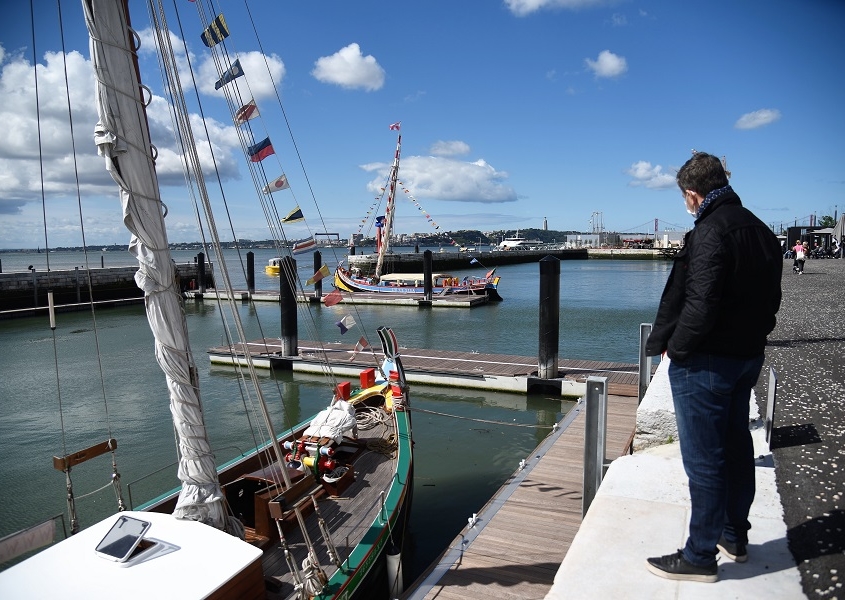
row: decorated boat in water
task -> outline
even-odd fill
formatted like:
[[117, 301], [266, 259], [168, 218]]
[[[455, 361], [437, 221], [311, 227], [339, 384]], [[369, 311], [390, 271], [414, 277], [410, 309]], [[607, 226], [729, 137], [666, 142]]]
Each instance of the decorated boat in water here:
[[[399, 132], [393, 162], [391, 166], [386, 187], [387, 199], [384, 216], [376, 216], [376, 261], [372, 273], [364, 273], [358, 268], [354, 267], [347, 268], [340, 264], [336, 268], [334, 276], [334, 285], [336, 289], [351, 293], [369, 293], [424, 296], [426, 292], [425, 278], [424, 274], [397, 273], [393, 274], [386, 272], [386, 266], [389, 258], [396, 206], [396, 194], [399, 184], [398, 178], [399, 174], [402, 136]], [[486, 296], [489, 300], [496, 301], [503, 300], [498, 292], [499, 278], [495, 273], [495, 267], [482, 276], [458, 278], [446, 273], [432, 274], [431, 293], [434, 296], [453, 294]], [[397, 131], [401, 128], [398, 122], [389, 127]], [[471, 259], [470, 264], [480, 264], [477, 260]]]
[[[424, 273], [399, 273], [383, 275], [379, 278], [363, 276], [356, 268], [349, 270], [339, 266], [335, 274], [334, 284], [336, 288], [346, 292], [362, 292], [386, 294], [425, 295]], [[499, 278], [492, 269], [485, 276], [460, 278], [444, 273], [432, 273], [432, 296], [456, 294], [486, 296], [491, 300], [502, 300], [497, 291]]]

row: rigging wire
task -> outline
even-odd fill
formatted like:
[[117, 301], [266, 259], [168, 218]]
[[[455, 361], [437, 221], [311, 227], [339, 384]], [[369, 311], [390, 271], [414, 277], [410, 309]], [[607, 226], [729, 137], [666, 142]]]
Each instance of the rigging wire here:
[[[85, 231], [77, 155], [74, 136], [73, 118], [71, 108], [70, 87], [67, 67], [65, 42], [62, 23], [61, 2], [57, 0], [57, 5], [60, 25], [59, 29], [62, 48], [63, 66], [68, 113], [68, 117], [70, 133], [78, 211], [80, 222], [80, 229], [86, 266], [87, 281], [89, 294], [89, 305], [92, 316], [92, 325], [97, 359], [101, 390], [103, 399], [108, 438], [113, 438], [108, 401], [108, 395], [106, 391], [105, 378], [100, 347], [99, 332], [94, 303], [93, 284], [91, 274], [88, 249]], [[114, 449], [111, 453], [114, 457]]]
[[[31, 34], [33, 58], [33, 67], [36, 117], [40, 171], [40, 180], [45, 246], [47, 262], [47, 269], [49, 272], [49, 253], [46, 214], [46, 204], [43, 165], [43, 147], [40, 122], [40, 98], [39, 94], [35, 28], [34, 1], [30, 0]], [[53, 344], [58, 402], [61, 431], [62, 450], [64, 455], [67, 455], [66, 434], [64, 424], [64, 414], [62, 402], [59, 369], [57, 343], [55, 332], [53, 329]]]
[[[205, 185], [196, 145], [189, 120], [189, 115], [177, 69], [163, 5], [158, 1], [158, 15], [152, 0], [148, 5], [152, 24], [155, 32], [161, 58], [160, 67], [163, 67], [165, 78], [165, 88], [170, 96], [177, 126], [174, 132], [183, 151], [183, 159], [186, 169], [189, 174], [188, 179], [193, 182], [191, 195], [195, 203], [195, 212], [199, 215], [198, 205], [202, 205], [209, 232], [212, 237], [212, 246], [218, 259], [218, 267], [226, 285], [226, 289], [232, 288], [225, 262], [222, 259], [222, 251], [209, 201], [208, 191]], [[242, 328], [235, 308], [230, 306], [234, 320], [243, 340]], [[207, 248], [209, 244], [203, 232], [203, 247]], [[260, 398], [261, 390], [255, 382], [255, 392]], [[218, 295], [218, 303], [221, 315], [225, 315]], [[199, 201], [193, 191], [193, 185], [196, 185]], [[231, 340], [231, 335], [227, 325], [224, 329]], [[234, 302], [234, 298], [229, 294], [230, 305]], [[174, 8], [178, 17], [178, 10], [174, 2]], [[266, 423], [271, 432], [272, 424]], [[241, 387], [242, 395], [245, 388]], [[189, 59], [186, 47], [186, 57]]]

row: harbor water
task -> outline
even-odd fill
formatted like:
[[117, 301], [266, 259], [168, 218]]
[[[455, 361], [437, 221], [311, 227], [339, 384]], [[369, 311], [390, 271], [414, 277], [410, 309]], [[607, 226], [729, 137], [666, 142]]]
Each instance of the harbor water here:
[[[140, 305], [112, 309], [58, 314], [55, 332], [44, 317], [0, 321], [3, 350], [0, 369], [0, 537], [66, 511], [64, 474], [52, 468], [52, 457], [75, 451], [114, 436], [118, 441], [117, 462], [125, 497], [134, 507], [176, 486], [174, 441], [165, 380], [153, 357], [153, 338]], [[405, 581], [412, 581], [448, 544], [471, 516], [485, 503], [573, 404], [559, 397], [414, 386], [411, 391], [415, 445], [414, 497], [405, 551], [411, 567]], [[299, 317], [300, 339], [353, 343], [364, 333], [374, 342], [376, 326], [392, 326], [402, 346], [536, 357], [538, 348], [538, 264], [500, 266], [500, 293], [505, 301], [471, 309], [426, 309], [386, 306], [316, 306], [311, 319]], [[587, 260], [561, 262], [560, 357], [636, 363], [640, 323], [652, 321], [670, 265], [662, 261]], [[219, 464], [254, 447], [240, 377], [230, 368], [209, 365], [206, 349], [227, 342], [220, 316], [229, 310], [213, 302], [187, 301], [186, 314], [209, 434]], [[324, 408], [331, 395], [325, 378], [299, 374], [262, 372], [262, 386], [278, 431], [293, 425]], [[106, 455], [74, 468], [71, 475], [82, 528], [115, 511], [117, 503], [109, 486], [112, 464]], [[92, 267], [131, 265], [131, 256], [123, 252], [1, 253], [3, 272], [36, 269], [65, 269], [90, 263]], [[279, 336], [280, 311], [277, 303], [237, 303], [249, 339]], [[278, 279], [264, 274], [263, 267], [274, 251], [256, 250], [256, 289], [277, 290]], [[225, 259], [235, 288], [246, 288], [238, 254], [228, 250]], [[302, 281], [312, 275], [311, 255], [298, 262]], [[349, 314], [357, 324], [343, 336], [336, 322]], [[486, 268], [468, 264], [455, 276], [477, 275]], [[197, 251], [176, 251], [176, 262], [191, 262]], [[337, 261], [324, 250], [325, 262], [332, 266]]]

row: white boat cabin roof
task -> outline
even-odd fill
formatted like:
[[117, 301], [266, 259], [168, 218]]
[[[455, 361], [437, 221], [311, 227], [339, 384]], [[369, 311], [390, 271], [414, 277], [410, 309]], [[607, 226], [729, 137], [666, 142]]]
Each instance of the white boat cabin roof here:
[[[0, 573], [0, 597], [21, 599], [68, 598], [103, 599], [206, 598], [263, 555], [261, 550], [226, 533], [198, 522], [177, 519], [170, 514], [126, 511], [112, 516], [48, 548], [28, 559]], [[114, 562], [95, 554], [95, 548], [120, 515], [133, 517], [152, 523], [144, 538], [155, 543], [124, 563]]]
[[[392, 273], [383, 275], [380, 277], [380, 281], [415, 281], [417, 280], [421, 282], [424, 280], [424, 273]], [[445, 273], [432, 273], [432, 279], [435, 280], [447, 277], [453, 277], [452, 275]]]

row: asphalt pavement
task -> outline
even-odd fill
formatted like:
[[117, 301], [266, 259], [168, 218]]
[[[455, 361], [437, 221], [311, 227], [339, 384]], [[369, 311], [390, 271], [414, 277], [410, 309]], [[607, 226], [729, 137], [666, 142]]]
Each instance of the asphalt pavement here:
[[790, 261], [784, 261], [783, 299], [775, 330], [770, 334], [764, 369], [756, 390], [761, 414], [766, 412], [769, 367], [774, 368], [778, 378], [771, 446], [774, 459], [777, 488], [783, 507], [789, 549], [798, 567], [804, 592], [808, 598], [845, 599], [845, 446], [845, 259], [808, 259], [802, 275], [792, 274]]

